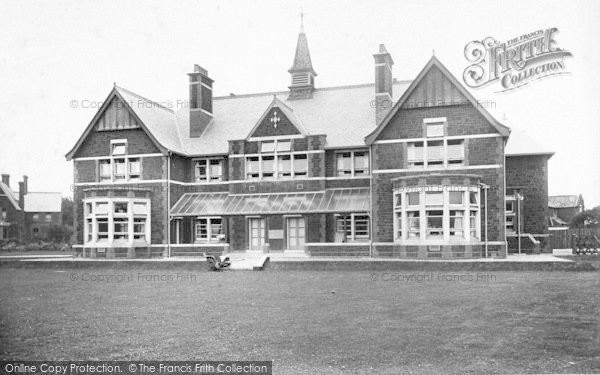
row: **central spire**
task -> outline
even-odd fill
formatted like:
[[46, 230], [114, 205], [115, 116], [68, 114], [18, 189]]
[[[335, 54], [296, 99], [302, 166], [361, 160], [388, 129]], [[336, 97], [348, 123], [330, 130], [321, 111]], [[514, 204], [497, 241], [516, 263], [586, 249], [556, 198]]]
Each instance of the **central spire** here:
[[312, 92], [314, 89], [314, 77], [318, 75], [313, 69], [303, 22], [304, 14], [301, 10], [300, 16], [301, 20], [300, 31], [298, 38], [296, 50], [293, 65], [288, 71], [291, 75], [290, 95], [288, 99], [303, 99], [312, 98]]

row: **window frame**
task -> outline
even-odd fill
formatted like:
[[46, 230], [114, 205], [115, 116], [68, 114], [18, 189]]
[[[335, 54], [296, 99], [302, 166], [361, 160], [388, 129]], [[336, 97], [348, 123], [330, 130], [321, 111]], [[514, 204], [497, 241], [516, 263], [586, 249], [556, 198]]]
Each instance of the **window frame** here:
[[[369, 214], [364, 212], [354, 212], [352, 213], [344, 213], [334, 214], [335, 226], [335, 242], [365, 242], [370, 240], [371, 232], [370, 226], [371, 222], [371, 218]], [[366, 221], [366, 234], [357, 234], [357, 222], [363, 222]], [[344, 224], [343, 230], [340, 230], [339, 224], [342, 220]], [[351, 227], [347, 227], [349, 223]], [[342, 233], [341, 238], [339, 233]]]
[[[371, 171], [370, 158], [369, 150], [341, 150], [335, 152], [335, 159], [336, 177], [363, 177], [370, 176]], [[358, 168], [356, 162], [357, 158], [357, 154], [363, 154], [366, 159], [366, 168]], [[341, 155], [345, 155], [348, 154], [349, 162], [349, 168], [340, 168], [339, 160]]]
[[[84, 237], [86, 245], [115, 246], [119, 246], [141, 244], [146, 245], [150, 244], [151, 232], [151, 203], [149, 198], [105, 197], [92, 197], [83, 200], [84, 210]], [[140, 204], [146, 208], [144, 213], [134, 210], [135, 206]], [[143, 233], [136, 230], [136, 223], [138, 224], [143, 221]], [[122, 205], [126, 205], [125, 209], [117, 209], [118, 205]], [[107, 230], [100, 230], [104, 226]]]
[[[516, 233], [516, 213], [517, 215], [516, 208], [516, 197], [513, 195], [507, 195], [505, 198], [505, 232], [508, 234], [512, 234]], [[507, 205], [510, 201], [512, 207], [511, 211], [507, 210]]]
[[[96, 166], [96, 181], [100, 183], [121, 183], [131, 181], [139, 181], [142, 179], [143, 169], [142, 157], [138, 155], [128, 155], [128, 143], [127, 139], [114, 139], [110, 141], [110, 154], [105, 158], [98, 159]], [[123, 152], [115, 153], [115, 148], [123, 146]], [[123, 172], [117, 173], [117, 169], [122, 164]], [[132, 166], [136, 164], [138, 165], [137, 171], [132, 171]]]
[[[434, 185], [430, 186], [419, 186], [398, 188], [393, 190], [394, 208], [394, 242], [409, 244], [438, 244], [469, 243], [481, 241], [481, 222], [480, 187], [475, 185], [455, 187], [451, 190], [443, 186]], [[440, 212], [442, 225], [441, 232], [437, 224], [432, 226], [431, 218], [439, 223]], [[450, 199], [451, 195], [456, 195], [456, 192], [461, 192], [460, 204], [458, 199]], [[475, 203], [471, 204], [470, 197], [472, 193], [477, 197]], [[437, 197], [433, 198], [436, 193], [442, 193], [442, 201]], [[460, 228], [455, 227], [457, 220], [461, 220]], [[475, 212], [474, 223], [470, 216], [471, 212]], [[429, 198], [426, 194], [432, 194]], [[409, 195], [413, 197], [411, 202]]]
[[[224, 241], [226, 237], [225, 230], [226, 229], [225, 220], [222, 216], [200, 216], [196, 218], [194, 224], [194, 243], [219, 243]], [[213, 232], [213, 220], [220, 220], [220, 230], [215, 235]], [[203, 225], [207, 225], [205, 229], [206, 234], [204, 237], [198, 236], [198, 231]], [[204, 221], [202, 220], [206, 221], [206, 224], [203, 224], [199, 221]]]
[[[204, 182], [208, 183], [213, 182], [220, 182], [224, 181], [224, 170], [225, 158], [200, 158], [196, 159], [193, 159], [194, 165], [194, 182]], [[215, 161], [217, 162], [221, 173], [213, 175], [212, 166]], [[203, 178], [199, 174], [199, 168], [201, 163], [204, 163], [205, 173]]]
[[[259, 142], [259, 153], [255, 154], [248, 154], [244, 155], [244, 176], [245, 180], [285, 180], [302, 179], [308, 177], [309, 171], [308, 152], [304, 151], [292, 151], [292, 139], [270, 139]], [[279, 168], [283, 165], [282, 161], [289, 161], [289, 168]], [[265, 150], [263, 145], [270, 145]], [[265, 167], [272, 164], [272, 168]], [[249, 167], [254, 165], [254, 169]], [[265, 162], [269, 163], [267, 166]]]

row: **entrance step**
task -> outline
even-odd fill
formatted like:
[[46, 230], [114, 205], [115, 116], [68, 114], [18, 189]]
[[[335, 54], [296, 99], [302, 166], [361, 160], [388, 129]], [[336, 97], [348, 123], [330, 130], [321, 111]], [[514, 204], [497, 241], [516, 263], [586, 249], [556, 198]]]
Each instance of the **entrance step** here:
[[306, 253], [304, 250], [286, 250], [282, 252], [273, 252], [269, 253], [269, 255], [272, 261], [283, 260], [302, 259], [306, 259], [311, 258]]
[[269, 256], [261, 252], [250, 252], [239, 253], [235, 253], [223, 254], [221, 258], [229, 257], [231, 263], [230, 270], [247, 270], [262, 271], [265, 265], [269, 259]]

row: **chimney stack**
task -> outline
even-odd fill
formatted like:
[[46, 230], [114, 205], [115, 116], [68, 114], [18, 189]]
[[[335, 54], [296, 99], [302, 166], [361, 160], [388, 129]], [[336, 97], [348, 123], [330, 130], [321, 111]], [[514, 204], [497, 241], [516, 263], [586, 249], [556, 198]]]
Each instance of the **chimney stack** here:
[[27, 194], [28, 192], [28, 177], [27, 175], [23, 175], [23, 180], [24, 194]]
[[188, 73], [189, 79], [189, 105], [190, 137], [195, 138], [201, 135], [212, 120], [213, 116], [213, 110], [212, 105], [213, 97], [212, 88], [213, 80], [209, 78], [207, 70], [196, 64], [194, 66], [194, 72]]
[[10, 175], [8, 174], [3, 174], [1, 175], [2, 179], [2, 182], [9, 187], [10, 187]]
[[383, 119], [391, 109], [393, 105], [393, 80], [392, 67], [394, 63], [390, 54], [385, 48], [384, 44], [379, 44], [379, 52], [373, 55], [375, 60], [375, 86], [376, 118], [376, 125], [379, 125]]
[[25, 193], [24, 182], [18, 182], [19, 188], [19, 205], [24, 211], [24, 197]]

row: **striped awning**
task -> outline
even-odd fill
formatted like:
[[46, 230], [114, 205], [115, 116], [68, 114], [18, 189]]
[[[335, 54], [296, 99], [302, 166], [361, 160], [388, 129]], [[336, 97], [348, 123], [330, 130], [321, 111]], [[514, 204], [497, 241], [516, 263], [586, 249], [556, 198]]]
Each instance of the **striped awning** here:
[[345, 189], [333, 189], [322, 192], [292, 193], [256, 194], [244, 195], [231, 195], [227, 193], [185, 193], [171, 209], [171, 216], [202, 216], [215, 215], [219, 216], [228, 215], [273, 214], [318, 213], [365, 212], [370, 211], [370, 197], [368, 188], [347, 188]]

